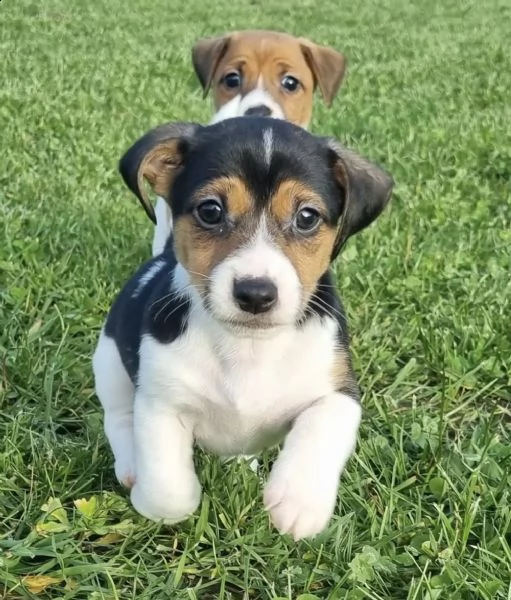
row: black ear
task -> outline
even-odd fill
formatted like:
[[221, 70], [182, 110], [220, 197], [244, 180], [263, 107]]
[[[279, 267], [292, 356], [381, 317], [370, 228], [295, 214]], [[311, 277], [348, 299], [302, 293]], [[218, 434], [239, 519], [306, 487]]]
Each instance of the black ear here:
[[192, 49], [192, 60], [195, 72], [200, 82], [203, 89], [203, 96], [206, 97], [208, 93], [217, 68], [220, 62], [227, 51], [232, 35], [215, 38], [206, 38], [198, 41]]
[[393, 178], [385, 171], [379, 167], [346, 148], [334, 139], [328, 139], [327, 142], [331, 155], [333, 173], [343, 198], [343, 210], [336, 240], [334, 246], [332, 260], [338, 254], [348, 238], [365, 228], [375, 220], [383, 211], [390, 199], [394, 184]]
[[143, 188], [143, 179], [147, 180], [154, 192], [168, 200], [173, 181], [183, 163], [190, 142], [200, 125], [184, 122], [175, 122], [162, 125], [148, 132], [141, 138], [124, 154], [119, 163], [119, 171], [126, 185], [137, 197], [143, 206], [146, 213], [155, 224], [156, 218], [153, 207], [146, 192]]

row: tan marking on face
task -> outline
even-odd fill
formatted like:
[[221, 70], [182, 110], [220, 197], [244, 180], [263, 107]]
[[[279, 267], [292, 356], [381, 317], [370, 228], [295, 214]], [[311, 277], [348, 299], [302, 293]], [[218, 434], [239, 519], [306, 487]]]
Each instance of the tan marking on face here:
[[[187, 214], [178, 218], [174, 224], [173, 233], [176, 256], [178, 260], [188, 272], [192, 283], [200, 293], [204, 294], [207, 282], [214, 268], [237, 249], [243, 242], [246, 236], [243, 227], [235, 227], [233, 231], [224, 235], [205, 229], [199, 224], [193, 215]], [[250, 214], [253, 208], [252, 198], [245, 184], [241, 179], [234, 177], [221, 177], [210, 182], [196, 193], [195, 199], [191, 201], [196, 207], [201, 201], [212, 197], [220, 199], [224, 202], [230, 220], [236, 222]]]
[[[317, 230], [311, 234], [302, 236], [298, 234], [289, 236], [284, 233], [277, 236], [277, 244], [293, 265], [297, 273], [303, 289], [303, 301], [307, 302], [316, 287], [318, 280], [328, 269], [333, 248], [336, 237], [336, 228], [322, 222]], [[324, 202], [315, 192], [299, 181], [287, 180], [281, 184], [274, 194], [271, 200], [270, 213], [273, 219], [277, 222], [279, 230], [284, 229], [292, 223], [295, 215], [299, 208], [306, 206], [317, 209], [321, 213], [324, 209]]]
[[271, 200], [270, 211], [274, 218], [276, 218], [279, 222], [284, 223], [291, 221], [295, 214], [298, 207], [302, 204], [315, 207], [320, 211], [324, 205], [322, 198], [309, 187], [300, 181], [291, 179], [287, 179], [281, 183], [274, 193]]
[[[308, 124], [312, 116], [313, 96], [315, 83], [313, 73], [305, 58], [300, 42], [290, 35], [274, 32], [248, 31], [232, 34], [227, 52], [218, 64], [212, 86], [214, 101], [217, 110], [239, 94], [246, 95], [261, 85], [281, 108], [287, 120], [302, 127]], [[222, 78], [231, 71], [238, 71], [243, 76], [241, 89], [230, 89], [223, 85]], [[281, 85], [281, 80], [284, 75], [290, 75], [298, 79], [302, 85], [294, 92], [288, 92]]]

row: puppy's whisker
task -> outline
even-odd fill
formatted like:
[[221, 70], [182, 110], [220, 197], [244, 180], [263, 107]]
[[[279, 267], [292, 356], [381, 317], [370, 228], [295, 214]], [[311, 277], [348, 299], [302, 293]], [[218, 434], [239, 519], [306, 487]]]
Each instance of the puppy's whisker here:
[[207, 281], [213, 281], [213, 279], [212, 277], [202, 273], [187, 269], [188, 274], [192, 274], [197, 276]]
[[307, 292], [311, 292], [313, 293], [321, 289], [329, 290], [333, 290], [337, 291], [338, 289], [339, 288], [335, 285], [331, 284], [327, 284], [317, 283], [319, 284], [309, 286], [305, 286], [303, 289]]
[[172, 303], [172, 299], [171, 299], [162, 306], [155, 315], [154, 317], [155, 321], [165, 309]]
[[338, 290], [338, 286], [337, 285], [329, 284], [323, 284], [321, 283], [316, 286], [318, 290], [319, 289], [332, 289], [337, 291]]
[[159, 303], [169, 299], [183, 295], [191, 289], [190, 285], [186, 285], [185, 287], [175, 290], [172, 290], [168, 293], [161, 297], [156, 299], [150, 306], [150, 308], [152, 308]]
[[158, 302], [162, 301], [164, 299], [168, 300], [158, 311], [155, 316], [157, 319], [161, 313], [166, 310], [166, 309], [172, 302], [175, 298], [179, 297], [183, 300], [182, 304], [186, 304], [189, 300], [188, 294], [185, 294], [187, 288], [183, 289], [171, 294], [168, 294], [162, 299], [157, 300], [152, 306]]
[[316, 304], [316, 308], [324, 311], [328, 316], [334, 320], [336, 320], [340, 323], [343, 328], [347, 328], [348, 326], [347, 320], [344, 314], [338, 310], [330, 306], [322, 304]]
[[164, 323], [166, 323], [169, 317], [182, 308], [186, 306], [189, 302], [189, 301], [190, 300], [186, 299], [185, 300], [173, 308], [164, 318]]
[[340, 315], [341, 313], [338, 309], [330, 304], [324, 299], [318, 296], [313, 295], [312, 298], [313, 300], [322, 305], [333, 311], [335, 313]]
[[322, 311], [326, 314], [331, 318], [335, 320], [338, 318], [342, 319], [344, 323], [343, 315], [333, 307], [328, 305], [321, 302], [316, 298], [310, 298], [309, 305], [314, 307]]
[[325, 314], [330, 318], [335, 320], [335, 316], [330, 313], [330, 312], [320, 305], [318, 305], [314, 303], [310, 303], [310, 307], [314, 308], [319, 310]]
[[318, 304], [329, 310], [333, 313], [344, 319], [344, 316], [342, 312], [338, 309], [330, 304], [326, 301], [320, 297], [316, 296], [312, 296], [311, 300], [315, 301]]
[[158, 304], [162, 302], [173, 298], [177, 296], [178, 292], [173, 291], [157, 299], [153, 302], [151, 303], [150, 308], [154, 307]]

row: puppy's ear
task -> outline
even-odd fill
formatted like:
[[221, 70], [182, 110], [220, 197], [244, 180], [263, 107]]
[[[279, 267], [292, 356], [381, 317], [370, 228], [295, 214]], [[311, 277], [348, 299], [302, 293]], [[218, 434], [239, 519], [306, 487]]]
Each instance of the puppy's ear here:
[[311, 69], [316, 84], [320, 90], [326, 105], [330, 107], [341, 85], [344, 76], [346, 65], [346, 60], [344, 55], [330, 48], [315, 44], [309, 40], [302, 38], [300, 41], [302, 51], [306, 61]]
[[154, 192], [168, 200], [172, 184], [184, 161], [191, 140], [200, 126], [193, 123], [183, 123], [177, 122], [162, 125], [148, 132], [141, 138], [124, 154], [119, 163], [119, 171], [127, 187], [135, 194], [142, 204], [146, 213], [155, 224], [156, 218], [153, 207], [146, 192], [143, 188], [143, 180], [147, 180]]
[[386, 206], [390, 199], [394, 184], [393, 178], [381, 168], [349, 150], [333, 139], [327, 139], [333, 173], [341, 195], [342, 203], [342, 211], [338, 231], [333, 250], [332, 259], [338, 255], [348, 238], [365, 228], [379, 216]]
[[195, 71], [203, 89], [203, 97], [206, 97], [217, 69], [219, 63], [227, 51], [231, 39], [231, 35], [214, 38], [208, 38], [200, 40], [196, 43], [192, 49], [192, 60]]

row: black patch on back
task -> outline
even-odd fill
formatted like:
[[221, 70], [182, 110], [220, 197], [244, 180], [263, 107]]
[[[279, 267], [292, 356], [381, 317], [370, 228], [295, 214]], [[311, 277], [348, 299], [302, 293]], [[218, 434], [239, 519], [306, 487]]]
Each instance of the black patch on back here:
[[165, 286], [160, 286], [156, 289], [156, 293], [152, 295], [148, 308], [148, 312], [143, 324], [143, 333], [148, 333], [161, 343], [166, 344], [173, 342], [177, 338], [184, 333], [187, 323], [187, 318], [190, 308], [190, 302], [189, 298], [171, 292], [169, 287]]
[[[189, 306], [189, 302], [171, 292], [171, 283], [176, 261], [172, 251], [167, 248], [163, 254], [146, 262], [127, 283], [116, 298], [108, 315], [105, 326], [105, 334], [114, 340], [118, 349], [123, 363], [132, 381], [136, 382], [139, 366], [139, 352], [142, 334], [149, 334], [162, 343], [171, 343], [185, 331]], [[163, 266], [141, 289], [135, 297], [134, 294], [142, 278], [158, 262], [164, 262]]]

